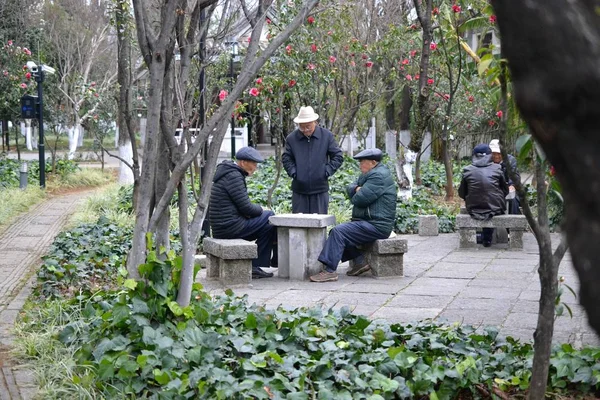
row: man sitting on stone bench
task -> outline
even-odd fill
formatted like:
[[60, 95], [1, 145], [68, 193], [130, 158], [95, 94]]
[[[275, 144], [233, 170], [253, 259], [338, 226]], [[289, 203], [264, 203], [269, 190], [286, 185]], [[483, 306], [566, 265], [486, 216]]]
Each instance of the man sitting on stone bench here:
[[[463, 174], [459, 190], [459, 196], [464, 199], [468, 214], [473, 218], [479, 220], [488, 220], [494, 216], [504, 214], [506, 209], [505, 198], [509, 191], [501, 166], [493, 162], [492, 158], [490, 146], [486, 144], [480, 144], [473, 149], [472, 164], [463, 169]], [[483, 228], [483, 244], [485, 248], [491, 246], [494, 230], [493, 228]]]
[[397, 187], [395, 181], [387, 167], [381, 163], [382, 152], [378, 149], [367, 149], [353, 157], [360, 161], [361, 174], [356, 182], [348, 186], [347, 191], [353, 206], [352, 221], [335, 226], [330, 232], [323, 249], [318, 258], [323, 265], [323, 271], [309, 278], [314, 282], [338, 281], [337, 267], [340, 261], [354, 260], [354, 266], [346, 274], [350, 276], [357, 276], [368, 271], [370, 267], [358, 247], [376, 240], [388, 238], [395, 224]]
[[[273, 273], [266, 272], [260, 267], [269, 267], [271, 256], [277, 237], [277, 228], [269, 223], [269, 217], [275, 214], [271, 210], [265, 210], [260, 206], [251, 202], [247, 191], [245, 179], [256, 171], [258, 164], [265, 161], [257, 150], [251, 147], [242, 147], [236, 154], [237, 163], [227, 159], [218, 165], [213, 180], [213, 185], [210, 198], [209, 211], [210, 224], [213, 237], [217, 239], [242, 239], [257, 242], [258, 257], [252, 261], [252, 279], [273, 277]], [[277, 260], [276, 253], [272, 259]]]

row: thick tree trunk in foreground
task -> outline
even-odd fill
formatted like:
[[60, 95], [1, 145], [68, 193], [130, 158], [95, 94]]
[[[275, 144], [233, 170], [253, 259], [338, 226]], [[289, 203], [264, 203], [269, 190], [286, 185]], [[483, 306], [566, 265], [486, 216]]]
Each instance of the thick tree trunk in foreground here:
[[558, 179], [562, 187], [566, 211], [566, 232], [574, 264], [581, 282], [579, 298], [587, 313], [591, 326], [600, 334], [600, 269], [597, 264], [600, 259], [600, 247], [597, 242], [600, 235], [600, 128], [600, 91], [600, 16], [597, 12], [598, 1], [584, 0], [533, 0], [523, 1], [491, 0], [497, 15], [502, 41], [502, 50], [509, 61], [517, 103], [534, 136], [545, 152], [551, 164], [555, 167]]

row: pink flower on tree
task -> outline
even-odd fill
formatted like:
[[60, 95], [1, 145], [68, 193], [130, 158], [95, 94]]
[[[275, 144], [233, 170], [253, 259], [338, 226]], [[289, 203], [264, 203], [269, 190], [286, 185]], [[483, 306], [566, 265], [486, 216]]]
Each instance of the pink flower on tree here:
[[354, 67], [356, 64], [354, 60], [352, 60], [349, 62], [350, 66]]
[[492, 127], [495, 125], [495, 121], [493, 120], [489, 120], [488, 123], [489, 126]]
[[361, 56], [363, 60], [367, 60], [368, 58], [369, 57], [365, 54], [361, 54], [363, 55]]
[[329, 62], [333, 64], [334, 63], [335, 63], [337, 59], [336, 58], [336, 57], [332, 55], [332, 56], [329, 57]]
[[287, 54], [290, 55], [292, 52], [292, 47], [291, 45], [287, 45], [285, 48]]
[[504, 111], [501, 110], [497, 111], [496, 115], [498, 118], [502, 118], [503, 116], [503, 112]]
[[550, 171], [549, 171], [551, 176], [555, 176], [556, 172], [556, 170], [554, 166], [550, 166]]
[[20, 86], [22, 89], [26, 89], [27, 88], [27, 84], [23, 83], [21, 83]]
[[23, 68], [23, 70], [27, 70], [28, 69], [27, 65], [24, 65]]
[[4, 76], [8, 76], [9, 74], [10, 73], [6, 70], [4, 70], [3, 73]]
[[268, 18], [266, 18], [266, 22], [267, 24], [271, 24], [272, 21]]
[[496, 15], [492, 15], [489, 17], [489, 21], [491, 24], [495, 24], [497, 20], [497, 19]]
[[252, 97], [257, 97], [259, 95], [259, 91], [258, 89], [253, 87], [249, 91], [249, 95], [254, 96]]
[[434, 83], [434, 79], [430, 78], [427, 80], [427, 84], [429, 85], [433, 85]]
[[409, 60], [407, 59], [405, 59], [401, 61], [402, 66], [403, 65], [407, 65], [409, 64]]
[[296, 80], [292, 79], [288, 82], [288, 86], [291, 87], [295, 86], [296, 84]]
[[414, 58], [417, 52], [417, 50], [411, 50], [410, 52], [410, 56]]
[[30, 50], [26, 48], [23, 48], [23, 52], [28, 56], [30, 56], [32, 54]]
[[94, 81], [93, 80], [90, 84], [91, 87], [95, 87], [96, 86], [96, 82]]
[[311, 48], [311, 52], [316, 53], [318, 49], [317, 45], [316, 44], [312, 44], [310, 48]]
[[405, 76], [406, 80], [411, 81], [413, 80], [412, 76], [409, 74], [408, 74]]
[[260, 77], [256, 79], [256, 84], [260, 85], [261, 83], [262, 85], [262, 77], [261, 79]]
[[30, 78], [31, 80], [31, 74], [32, 73], [28, 72], [25, 74], [25, 78], [29, 80]]
[[374, 63], [372, 61], [368, 61], [365, 63], [365, 67], [370, 68], [372, 67]]
[[8, 40], [7, 44], [9, 45], [7, 46], [12, 46], [13, 45], [13, 41], [12, 40]]
[[468, 100], [469, 102], [473, 102], [474, 100], [474, 96], [470, 95], [468, 98]]
[[312, 63], [308, 63], [307, 68], [309, 70], [314, 70], [316, 69], [316, 65]]
[[434, 7], [432, 10], [432, 15], [438, 15], [439, 13], [439, 9], [438, 7]]
[[333, 33], [330, 29], [327, 33], [327, 35], [331, 36]]
[[459, 13], [461, 12], [461, 8], [460, 5], [454, 4], [452, 7], [452, 11], [455, 13]]
[[435, 42], [431, 42], [429, 47], [430, 47], [431, 50], [434, 51], [437, 49], [437, 44]]
[[418, 75], [417, 73], [414, 78], [414, 79], [418, 80], [420, 77], [419, 73]]
[[94, 93], [95, 98], [96, 97], [99, 97], [99, 94], [98, 93]]
[[220, 101], [223, 102], [228, 95], [228, 92], [225, 90], [221, 90], [218, 96]]
[[315, 22], [315, 18], [313, 16], [309, 16], [307, 19], [307, 21], [309, 24], [313, 24]]

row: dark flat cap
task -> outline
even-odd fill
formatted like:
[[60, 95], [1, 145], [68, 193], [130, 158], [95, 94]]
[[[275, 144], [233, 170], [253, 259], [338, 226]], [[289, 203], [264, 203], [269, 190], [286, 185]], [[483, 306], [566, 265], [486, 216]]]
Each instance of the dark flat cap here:
[[238, 160], [242, 160], [253, 161], [259, 163], [265, 162], [264, 161], [264, 160], [259, 151], [258, 151], [252, 147], [241, 147], [236, 153], [236, 159]]
[[476, 146], [475, 146], [473, 150], [473, 155], [480, 154], [486, 154], [488, 155], [492, 153], [492, 151], [489, 145], [487, 144], [480, 144]]
[[353, 158], [359, 160], [365, 159], [369, 160], [380, 161], [382, 157], [382, 151], [376, 148], [372, 148], [374, 149], [370, 149], [364, 150], [355, 155]]

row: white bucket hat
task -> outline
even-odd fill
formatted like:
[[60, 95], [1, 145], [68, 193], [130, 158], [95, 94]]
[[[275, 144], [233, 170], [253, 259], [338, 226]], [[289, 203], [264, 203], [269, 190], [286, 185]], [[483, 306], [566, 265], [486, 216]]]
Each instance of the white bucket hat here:
[[500, 153], [500, 147], [499, 140], [497, 139], [493, 139], [489, 144], [492, 153]]
[[296, 123], [306, 123], [310, 122], [315, 121], [319, 118], [318, 114], [314, 112], [313, 108], [311, 106], [307, 106], [305, 107], [301, 107], [297, 116], [293, 121]]

